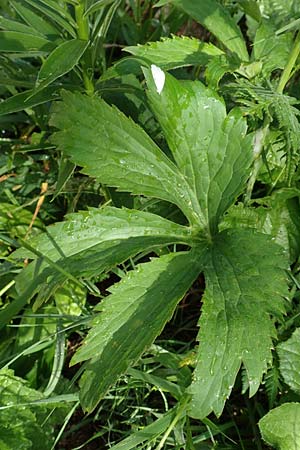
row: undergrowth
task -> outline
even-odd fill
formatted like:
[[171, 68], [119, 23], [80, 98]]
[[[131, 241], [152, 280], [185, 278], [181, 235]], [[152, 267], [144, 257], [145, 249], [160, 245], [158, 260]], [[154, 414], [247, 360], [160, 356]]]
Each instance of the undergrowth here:
[[276, 449], [291, 450], [300, 446], [300, 363], [299, 256], [300, 252], [299, 163], [300, 141], [298, 75], [300, 44], [299, 0], [200, 1], [184, 0], [0, 0], [0, 121], [1, 129], [0, 206], [1, 292], [0, 449], [39, 449], [66, 450], [109, 448], [115, 450], [146, 449]]

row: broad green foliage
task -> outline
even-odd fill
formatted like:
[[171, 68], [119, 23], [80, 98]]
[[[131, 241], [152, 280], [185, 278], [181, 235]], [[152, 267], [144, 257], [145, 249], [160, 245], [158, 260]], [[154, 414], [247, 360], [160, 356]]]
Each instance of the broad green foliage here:
[[[35, 305], [42, 303], [60, 283], [67, 279], [95, 276], [142, 251], [178, 242], [192, 248], [188, 251], [169, 254], [140, 265], [110, 290], [112, 294], [99, 304], [100, 314], [93, 320], [91, 330], [82, 347], [74, 357], [73, 362], [88, 361], [81, 382], [81, 402], [86, 411], [92, 411], [108, 389], [141, 355], [154, 340], [171, 316], [177, 304], [200, 273], [204, 272], [207, 284], [200, 324], [200, 344], [194, 381], [191, 388], [192, 397], [191, 416], [202, 418], [212, 411], [220, 415], [242, 362], [246, 369], [250, 395], [255, 394], [271, 357], [272, 340], [276, 335], [271, 315], [279, 319], [284, 312], [283, 298], [286, 294], [285, 259], [280, 248], [266, 236], [249, 230], [229, 229], [219, 233], [218, 225], [223, 215], [244, 188], [252, 158], [252, 137], [246, 135], [246, 123], [237, 109], [227, 114], [222, 99], [198, 82], [179, 82], [153, 65], [150, 71], [145, 68], [150, 104], [161, 126], [175, 162], [165, 155], [142, 129], [123, 114], [97, 97], [89, 98], [79, 94], [64, 93], [64, 101], [55, 104], [51, 124], [59, 128], [51, 140], [89, 175], [96, 177], [102, 182], [122, 190], [166, 200], [178, 206], [189, 220], [189, 226], [180, 226], [154, 214], [137, 211], [107, 207], [71, 215], [68, 221], [49, 227], [46, 233], [30, 241], [31, 252], [20, 250], [15, 253], [17, 257], [30, 257], [36, 259], [19, 275], [17, 287], [23, 296], [32, 295], [43, 286]], [[253, 352], [259, 335], [260, 346]]]
[[[262, 447], [253, 422], [274, 407], [259, 423], [264, 440], [280, 450], [289, 450], [299, 447], [299, 403], [281, 403], [298, 400], [300, 390], [299, 303], [300, 225], [299, 154], [300, 142], [298, 76], [300, 47], [299, 0], [31, 0], [0, 0], [0, 135], [0, 245], [1, 253], [0, 284], [0, 359], [3, 368], [0, 372], [0, 447], [5, 450], [65, 447], [64, 436], [72, 437], [73, 412], [81, 405], [84, 412], [94, 413], [77, 425], [88, 431], [92, 420], [108, 423], [85, 442], [68, 442], [67, 446], [81, 448], [95, 442], [116, 449], [211, 448], [232, 448], [231, 439], [241, 448]], [[56, 403], [77, 402], [68, 411], [56, 409]], [[241, 428], [235, 412], [240, 410], [249, 425]], [[118, 430], [116, 417], [126, 417]], [[52, 433], [58, 421], [57, 443]], [[253, 398], [240, 400], [239, 392]]]
[[243, 188], [244, 183], [248, 175], [248, 169], [252, 160], [251, 138], [246, 137], [246, 124], [238, 111], [232, 111], [227, 117], [224, 103], [213, 92], [196, 82], [181, 83], [167, 74], [164, 87], [161, 94], [156, 93], [150, 73], [145, 70], [147, 80], [150, 87], [149, 94], [150, 103], [163, 131], [178, 167], [187, 179], [191, 189], [195, 192], [201, 208], [203, 224], [209, 224], [209, 233], [213, 235], [216, 231], [220, 218], [232, 203]]
[[[84, 167], [84, 172], [99, 179], [103, 183], [118, 187], [120, 190], [129, 191], [135, 194], [140, 194], [160, 198], [175, 204], [187, 215], [191, 222], [195, 222], [199, 213], [197, 203], [194, 192], [190, 189], [186, 180], [176, 167], [141, 128], [115, 108], [108, 105], [102, 100], [97, 98], [90, 99], [76, 94], [64, 93], [64, 103], [58, 104], [54, 109], [51, 124], [63, 130], [53, 135], [52, 141], [72, 157], [73, 161]], [[88, 150], [82, 153], [83, 148]]]
[[165, 324], [171, 317], [178, 302], [199, 274], [203, 262], [200, 252], [193, 254], [179, 252], [154, 259], [148, 263], [140, 265], [117, 285], [109, 290], [113, 293], [100, 303], [97, 309], [101, 311], [100, 315], [95, 319], [90, 333], [86, 339], [85, 343], [73, 358], [73, 363], [90, 360], [82, 379], [81, 402], [84, 408], [90, 411], [95, 408], [99, 400], [107, 390], [118, 378], [120, 373], [124, 373], [137, 359], [161, 331]]
[[274, 447], [278, 450], [298, 450], [300, 443], [300, 403], [286, 403], [272, 410], [259, 421], [259, 426], [263, 439], [270, 445]]
[[286, 384], [294, 391], [299, 394], [300, 392], [300, 330], [298, 327], [289, 339], [281, 343], [277, 346], [277, 350], [280, 362], [280, 371], [283, 377]]
[[[222, 412], [225, 400], [229, 395], [234, 384], [236, 375], [242, 363], [246, 370], [250, 397], [257, 391], [262, 377], [272, 359], [271, 349], [273, 348], [272, 339], [275, 335], [274, 323], [270, 319], [270, 313], [278, 318], [285, 312], [281, 297], [288, 293], [285, 287], [284, 268], [281, 251], [268, 237], [248, 229], [240, 230], [226, 230], [219, 234], [213, 245], [204, 270], [207, 285], [204, 297], [199, 331], [200, 350], [191, 391], [193, 395], [191, 414], [198, 418], [203, 418], [213, 411], [219, 416]], [[261, 248], [264, 253], [262, 258]]]
[[[0, 374], [0, 443], [1, 449], [6, 450], [18, 449], [23, 450], [37, 450], [41, 448], [41, 442], [43, 442], [43, 449], [50, 450], [54, 441], [54, 426], [62, 420], [64, 414], [62, 405], [57, 406], [63, 410], [55, 409], [56, 405], [50, 402], [47, 405], [42, 403], [34, 405], [34, 402], [44, 398], [41, 393], [28, 387], [26, 382], [20, 378], [15, 376], [12, 370], [1, 369]], [[54, 413], [48, 414], [54, 408]]]
[[[75, 277], [91, 277], [111, 268], [143, 250], [173, 243], [189, 243], [191, 239], [191, 230], [168, 221], [155, 215], [146, 212], [106, 207], [101, 210], [93, 209], [89, 211], [70, 215], [68, 221], [57, 224], [49, 228], [47, 234], [31, 241], [33, 253], [28, 250], [21, 249], [14, 253], [16, 257], [29, 257], [37, 260], [22, 271], [17, 278], [16, 287], [24, 301], [39, 291], [36, 306], [48, 299], [53, 289], [65, 280]], [[35, 283], [28, 286], [28, 279], [35, 279]], [[42, 262], [41, 255], [47, 255], [47, 260]], [[43, 283], [43, 290], [39, 287]]]

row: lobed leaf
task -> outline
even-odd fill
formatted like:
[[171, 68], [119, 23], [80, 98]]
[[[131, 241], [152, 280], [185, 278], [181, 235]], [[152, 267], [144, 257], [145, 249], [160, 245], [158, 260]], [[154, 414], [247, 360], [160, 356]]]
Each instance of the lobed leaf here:
[[246, 370], [250, 397], [255, 394], [272, 358], [271, 351], [273, 347], [272, 338], [276, 337], [274, 321], [270, 316], [280, 318], [285, 311], [283, 296], [287, 296], [287, 285], [285, 273], [286, 262], [281, 248], [272, 242], [269, 237], [249, 229], [234, 229], [222, 231], [216, 238], [207, 257], [207, 262], [204, 270], [206, 286], [200, 322], [199, 340], [200, 344], [198, 358], [191, 390], [192, 395], [191, 416], [202, 419], [212, 412], [219, 416], [232, 389], [242, 362]]
[[103, 183], [117, 187], [121, 190], [158, 198], [168, 201], [177, 205], [192, 222], [198, 222], [199, 204], [184, 177], [177, 168], [157, 146], [145, 132], [129, 118], [114, 107], [110, 106], [99, 98], [64, 92], [63, 101], [54, 106], [51, 124], [62, 130], [55, 133], [52, 140], [63, 151], [71, 157], [72, 161], [79, 165], [83, 166], [83, 172], [97, 178]]
[[111, 295], [105, 298], [97, 308], [102, 313], [94, 319], [93, 325], [83, 345], [71, 360], [73, 364], [86, 360], [90, 360], [81, 381], [81, 403], [86, 411], [92, 411], [109, 388], [141, 355], [154, 340], [171, 317], [178, 302], [189, 288], [200, 272], [202, 263], [202, 255], [200, 251], [196, 252], [186, 252], [166, 255], [139, 266], [136, 270], [131, 272], [119, 283], [110, 288]]
[[200, 203], [202, 225], [208, 226], [210, 234], [214, 234], [221, 217], [240, 193], [248, 176], [250, 164], [252, 160], [251, 138], [246, 135], [247, 124], [238, 111], [233, 111], [227, 116], [224, 103], [215, 93], [198, 82], [180, 82], [168, 74], [164, 74], [165, 82], [162, 91], [158, 93], [153, 74], [148, 69], [144, 69], [149, 89], [148, 94], [151, 106], [162, 128], [177, 165], [195, 194]]

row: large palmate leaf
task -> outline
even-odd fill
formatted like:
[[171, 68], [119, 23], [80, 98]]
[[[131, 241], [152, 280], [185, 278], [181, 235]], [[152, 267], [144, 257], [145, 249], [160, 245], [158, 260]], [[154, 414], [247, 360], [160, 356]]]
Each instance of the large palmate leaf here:
[[86, 410], [92, 411], [108, 389], [141, 355], [144, 351], [154, 340], [171, 317], [177, 304], [194, 281], [201, 270], [202, 264], [202, 253], [192, 251], [166, 255], [139, 266], [136, 270], [129, 273], [121, 282], [109, 290], [113, 293], [100, 303], [98, 308], [101, 312], [94, 320], [93, 326], [83, 345], [72, 359], [73, 363], [90, 360], [81, 382], [81, 403]]
[[54, 134], [53, 141], [61, 149], [70, 156], [75, 163], [82, 166], [84, 172], [97, 178], [102, 182], [111, 186], [115, 186], [122, 190], [159, 198], [175, 204], [184, 212], [191, 222], [197, 222], [197, 215], [199, 206], [194, 194], [183, 176], [176, 167], [140, 127], [118, 110], [97, 97], [89, 98], [83, 95], [64, 92], [63, 97], [64, 101], [55, 105], [51, 124], [62, 130]]
[[251, 138], [246, 135], [247, 124], [238, 111], [232, 111], [228, 116], [223, 101], [199, 82], [178, 82], [172, 75], [160, 73], [166, 79], [160, 94], [153, 78], [153, 65], [152, 72], [144, 68], [149, 88], [149, 99], [154, 112], [163, 130], [176, 162], [191, 188], [195, 192], [200, 204], [202, 214], [201, 218], [205, 225], [209, 227], [210, 234], [215, 234], [221, 216], [234, 201], [236, 197], [242, 190], [249, 171], [249, 167], [252, 159]]
[[199, 354], [193, 382], [191, 388], [192, 395], [191, 416], [198, 418], [203, 418], [213, 411], [218, 417], [222, 412], [225, 401], [229, 395], [234, 384], [237, 373], [242, 363], [246, 370], [250, 394], [254, 395], [271, 360], [272, 339], [275, 335], [274, 323], [270, 316], [280, 317], [284, 312], [284, 297], [287, 293], [287, 284], [284, 270], [286, 262], [280, 247], [267, 236], [248, 229], [222, 231], [216, 238], [207, 257], [207, 263], [204, 270], [206, 282], [206, 286], [200, 323], [199, 339], [200, 343]]
[[248, 55], [245, 42], [238, 26], [225, 8], [216, 0], [200, 0], [196, 1], [192, 0], [169, 0], [169, 2], [180, 8], [194, 19], [200, 23], [216, 36], [220, 42], [237, 55], [241, 60], [246, 61], [248, 60]]

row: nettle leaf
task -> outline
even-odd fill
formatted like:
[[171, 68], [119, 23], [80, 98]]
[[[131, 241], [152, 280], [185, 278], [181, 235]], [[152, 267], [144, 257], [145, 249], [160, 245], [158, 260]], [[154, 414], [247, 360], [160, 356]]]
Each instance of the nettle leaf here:
[[119, 283], [110, 288], [111, 295], [105, 298], [97, 308], [101, 313], [94, 320], [93, 326], [83, 345], [71, 360], [73, 364], [86, 360], [90, 360], [81, 381], [81, 405], [89, 412], [93, 410], [111, 385], [135, 362], [160, 333], [166, 323], [171, 317], [177, 304], [199, 274], [202, 264], [202, 254], [199, 250], [196, 254], [192, 251], [166, 255], [155, 259], [148, 263], [140, 264], [137, 269], [131, 272]]
[[54, 106], [51, 124], [61, 130], [53, 135], [52, 141], [69, 156], [77, 164], [83, 166], [83, 172], [98, 179], [103, 183], [117, 187], [121, 190], [158, 198], [174, 203], [181, 209], [191, 222], [198, 222], [199, 206], [194, 194], [183, 176], [172, 161], [167, 157], [151, 139], [144, 130], [127, 117], [116, 108], [109, 106], [103, 99], [65, 92], [63, 92], [63, 102], [58, 103]]
[[199, 0], [196, 2], [193, 0], [170, 0], [169, 2], [180, 8], [194, 19], [200, 23], [216, 36], [221, 43], [238, 56], [241, 60], [246, 61], [249, 59], [246, 45], [241, 32], [238, 26], [230, 15], [227, 9], [221, 5], [217, 0]]
[[237, 374], [243, 362], [247, 375], [250, 397], [255, 394], [272, 358], [271, 351], [273, 347], [272, 338], [276, 337], [274, 321], [270, 316], [280, 318], [285, 311], [283, 296], [287, 296], [287, 286], [285, 273], [286, 263], [281, 247], [272, 242], [269, 237], [249, 229], [224, 230], [217, 235], [208, 254], [205, 269], [206, 290], [204, 294], [199, 336], [200, 345], [198, 358], [191, 390], [192, 395], [191, 416], [201, 419], [213, 411], [218, 417], [222, 412], [225, 402], [233, 387]]
[[201, 42], [199, 39], [187, 37], [172, 36], [171, 38], [165, 38], [160, 41], [147, 43], [148, 44], [125, 47], [123, 50], [135, 56], [148, 62], [153, 63], [166, 70], [191, 65], [206, 65], [211, 58], [217, 56], [224, 54], [224, 52], [217, 47], [210, 43]]
[[298, 450], [300, 445], [300, 403], [286, 403], [272, 410], [259, 421], [259, 426], [262, 437], [268, 444], [279, 450]]
[[149, 89], [148, 94], [151, 106], [162, 128], [175, 160], [180, 170], [184, 175], [191, 189], [195, 192], [200, 204], [202, 225], [208, 226], [210, 234], [214, 234], [221, 217], [242, 190], [249, 173], [249, 169], [252, 159], [252, 136], [246, 136], [247, 124], [237, 109], [226, 115], [226, 109], [222, 100], [212, 91], [199, 82], [180, 82], [170, 75], [161, 71], [164, 78], [164, 84], [162, 89], [158, 90], [156, 83], [154, 70], [156, 66], [152, 66], [152, 71], [144, 69]]
[[300, 395], [300, 328], [297, 328], [289, 339], [284, 342], [280, 343], [277, 347], [277, 351], [279, 356], [280, 364], [280, 371], [283, 377], [286, 384], [293, 390]]

